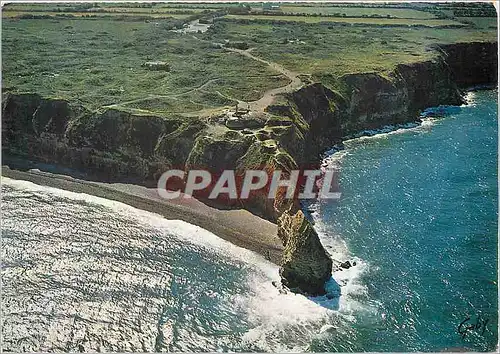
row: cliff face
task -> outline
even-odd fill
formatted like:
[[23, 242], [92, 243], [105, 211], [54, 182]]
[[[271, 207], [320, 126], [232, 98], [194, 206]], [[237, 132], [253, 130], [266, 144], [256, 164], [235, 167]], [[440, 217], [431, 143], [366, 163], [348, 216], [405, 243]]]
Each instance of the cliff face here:
[[[280, 103], [269, 106], [263, 124], [249, 131], [231, 129], [222, 134], [209, 133], [208, 125], [199, 119], [173, 116], [162, 117], [151, 114], [135, 113], [109, 108], [94, 112], [61, 99], [47, 99], [35, 94], [6, 94], [3, 98], [2, 133], [3, 151], [87, 171], [101, 179], [129, 181], [154, 185], [161, 173], [170, 168], [205, 168], [215, 173], [228, 169], [236, 169], [236, 175], [241, 177], [246, 169], [263, 169], [270, 174], [279, 169], [286, 173], [301, 166], [311, 167], [319, 162], [320, 153], [341, 141], [346, 136], [362, 130], [379, 128], [385, 125], [416, 121], [419, 111], [427, 107], [443, 104], [462, 104], [461, 88], [472, 85], [497, 83], [497, 43], [470, 43], [436, 47], [443, 53], [441, 59], [399, 66], [389, 75], [383, 76], [373, 73], [351, 74], [340, 78], [341, 93], [331, 89], [320, 83], [309, 85], [281, 98]], [[267, 198], [267, 190], [253, 194], [246, 200], [221, 202], [241, 206], [278, 224], [280, 237], [285, 245], [281, 273], [284, 284], [310, 294], [324, 293], [323, 284], [331, 275], [332, 261], [322, 246], [313, 227], [301, 212], [297, 200], [285, 198], [283, 189], [279, 189], [273, 199]]]
[[35, 94], [6, 94], [3, 98], [2, 127], [2, 147], [4, 152], [23, 156], [86, 171], [98, 178], [110, 181], [126, 180], [141, 183], [154, 183], [163, 171], [173, 166], [183, 166], [196, 137], [204, 131], [206, 125], [198, 120], [178, 117], [165, 118], [151, 115], [135, 114], [113, 109], [107, 109], [97, 112], [89, 111], [85, 107], [59, 99], [47, 99]]
[[[436, 60], [397, 66], [394, 71], [387, 76], [371, 73], [347, 75], [341, 78], [342, 95], [320, 84], [309, 85], [288, 96], [288, 105], [267, 107], [269, 111], [292, 120], [298, 129], [303, 125], [303, 149], [293, 155], [296, 160], [306, 164], [317, 160], [319, 153], [341, 141], [343, 137], [364, 130], [380, 128], [385, 125], [417, 121], [419, 112], [428, 107], [443, 105], [459, 105], [463, 103], [463, 93], [461, 89], [470, 85], [485, 84], [497, 84], [497, 43], [473, 43], [445, 46], [441, 47], [444, 51], [442, 57]], [[292, 208], [282, 213], [278, 220], [279, 234], [285, 245], [281, 271], [284, 284], [314, 293], [320, 293], [327, 275], [331, 273], [331, 260], [322, 247], [317, 235], [308, 221]]]
[[280, 272], [284, 285], [295, 291], [305, 291], [311, 294], [321, 294], [325, 292], [324, 287], [324, 283], [331, 277], [332, 269], [332, 261], [322, 245], [316, 232], [311, 224], [300, 210], [295, 210], [292, 212], [284, 212], [278, 220], [278, 235], [283, 242], [285, 247]]
[[425, 108], [442, 104], [458, 105], [463, 103], [462, 94], [455, 80], [455, 75], [444, 61], [439, 60], [434, 62], [430, 61], [398, 66], [395, 70], [386, 77], [373, 73], [352, 74], [341, 77], [342, 84], [346, 88], [343, 96], [319, 84], [308, 86], [299, 90], [289, 97], [292, 105], [296, 105], [298, 110], [310, 127], [306, 136], [306, 142], [310, 147], [307, 153], [315, 153], [323, 151], [346, 136], [363, 130], [380, 128], [385, 125], [403, 123], [416, 120], [419, 112]]
[[452, 74], [454, 82], [461, 87], [468, 87], [477, 85], [492, 84], [496, 84], [498, 79], [498, 48], [497, 43], [486, 43], [476, 42], [474, 43], [463, 43], [441, 46], [441, 49], [445, 57], [444, 59]]

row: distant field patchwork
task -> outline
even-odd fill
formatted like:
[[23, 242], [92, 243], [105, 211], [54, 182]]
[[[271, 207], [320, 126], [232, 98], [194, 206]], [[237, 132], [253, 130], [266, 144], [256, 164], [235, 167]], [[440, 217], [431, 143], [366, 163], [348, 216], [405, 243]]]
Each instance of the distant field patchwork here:
[[318, 23], [322, 22], [345, 23], [384, 25], [406, 25], [435, 27], [440, 26], [448, 26], [452, 25], [457, 26], [465, 26], [464, 24], [453, 20], [442, 19], [444, 20], [437, 19], [423, 20], [414, 19], [376, 18], [365, 18], [361, 17], [357, 18], [330, 17], [322, 16], [291, 16], [253, 15], [228, 15], [224, 17], [229, 19], [252, 20], [284, 21], [295, 22]]
[[5, 18], [19, 18], [17, 17], [25, 18], [31, 16], [39, 17], [42, 16], [49, 16], [57, 18], [60, 17], [86, 17], [93, 18], [116, 17], [123, 16], [133, 18], [131, 17], [148, 18], [146, 17], [155, 18], [166, 18], [185, 19], [189, 17], [189, 14], [179, 14], [174, 12], [170, 13], [159, 13], [123, 12], [98, 12], [94, 13], [82, 12], [43, 12], [21, 11], [6, 11], [1, 15]]
[[399, 18], [416, 19], [434, 19], [437, 17], [430, 12], [420, 11], [412, 9], [386, 8], [374, 8], [352, 7], [328, 6], [302, 6], [284, 5], [280, 7], [281, 12], [285, 13], [302, 14], [315, 14], [332, 15], [336, 14], [340, 16], [343, 15], [351, 17], [375, 16], [387, 16]]
[[[401, 4], [394, 6], [351, 4], [319, 5], [288, 3], [275, 4], [201, 3], [25, 3], [5, 5], [2, 12], [3, 90], [15, 92], [36, 92], [44, 96], [77, 100], [92, 108], [112, 105], [128, 109], [138, 109], [162, 113], [189, 114], [233, 105], [237, 102], [256, 102], [276, 89], [285, 90], [300, 77], [306, 82], [321, 82], [335, 88], [341, 76], [351, 73], [367, 72], [390, 73], [397, 64], [431, 60], [438, 54], [428, 48], [437, 43], [496, 40], [496, 17], [491, 17], [491, 9], [482, 4], [473, 4], [462, 7], [445, 4]], [[165, 70], [150, 69], [145, 63], [165, 63]]]

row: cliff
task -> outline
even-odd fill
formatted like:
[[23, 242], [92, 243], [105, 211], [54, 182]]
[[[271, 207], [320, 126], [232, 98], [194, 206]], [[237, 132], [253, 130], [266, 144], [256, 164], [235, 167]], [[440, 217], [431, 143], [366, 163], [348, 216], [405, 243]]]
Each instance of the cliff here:
[[145, 114], [132, 113], [110, 108], [95, 112], [87, 109], [83, 106], [55, 98], [43, 98], [36, 94], [12, 94], [8, 93], [3, 96], [2, 119], [2, 150], [9, 154], [24, 156], [46, 162], [55, 163], [85, 171], [99, 179], [107, 181], [124, 181], [142, 183], [153, 185], [162, 172], [174, 166], [182, 166], [186, 160], [197, 136], [204, 132], [206, 125], [199, 120], [173, 116], [167, 117]]
[[[7, 94], [3, 96], [2, 119], [2, 147], [4, 152], [80, 169], [92, 173], [99, 179], [129, 181], [153, 185], [162, 172], [170, 168], [205, 168], [217, 173], [230, 168], [240, 175], [247, 169], [261, 168], [270, 173], [277, 169], [287, 172], [293, 169], [318, 164], [321, 153], [347, 136], [363, 130], [418, 120], [418, 113], [425, 108], [442, 104], [454, 105], [462, 104], [463, 87], [481, 84], [497, 84], [497, 43], [462, 43], [452, 45], [433, 47], [441, 53], [435, 60], [410, 64], [400, 64], [389, 74], [367, 73], [351, 74], [339, 77], [335, 90], [322, 83], [307, 85], [292, 93], [278, 97], [275, 103], [267, 108], [265, 114], [252, 129], [228, 128], [222, 133], [213, 133], [222, 129], [211, 129], [218, 123], [207, 123], [201, 119], [170, 115], [160, 116], [147, 112], [126, 111], [109, 108], [94, 112], [81, 105], [54, 98], [43, 98], [35, 94]], [[285, 199], [283, 190], [279, 189], [274, 199], [268, 199], [264, 192], [251, 195], [248, 200], [232, 201], [233, 206], [243, 207], [278, 224], [280, 237], [285, 247], [280, 272], [285, 285], [310, 294], [324, 294], [323, 284], [331, 275], [332, 261], [322, 246], [313, 227], [301, 212], [296, 199]]]
[[444, 45], [439, 47], [444, 56], [444, 60], [448, 66], [454, 81], [461, 88], [479, 85], [492, 84], [497, 84], [498, 74], [498, 46], [496, 42], [492, 43], [472, 42], [474, 43], [460, 43], [452, 45]]

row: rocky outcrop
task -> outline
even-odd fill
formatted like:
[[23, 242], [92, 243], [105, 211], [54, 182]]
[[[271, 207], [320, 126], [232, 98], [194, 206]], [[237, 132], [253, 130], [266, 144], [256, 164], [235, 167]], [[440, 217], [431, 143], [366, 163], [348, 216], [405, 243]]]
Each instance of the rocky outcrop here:
[[123, 181], [149, 184], [153, 184], [162, 172], [173, 166], [183, 166], [192, 148], [195, 139], [207, 126], [199, 120], [173, 116], [163, 117], [150, 114], [140, 114], [109, 108], [98, 111], [90, 111], [83, 106], [55, 98], [43, 98], [35, 94], [6, 94], [3, 98], [2, 131], [3, 151], [9, 154], [22, 156], [50, 163], [56, 163], [76, 169], [88, 172], [90, 176], [107, 181]]
[[321, 84], [316, 83], [305, 87], [295, 92], [291, 96], [291, 100], [296, 107], [295, 111], [299, 113], [308, 128], [305, 132], [303, 156], [299, 157], [300, 161], [306, 162], [310, 162], [312, 156], [316, 157], [323, 151], [325, 146], [330, 146], [341, 138], [341, 129], [342, 113], [345, 109], [346, 103], [342, 96]]
[[245, 154], [254, 140], [253, 137], [240, 134], [236, 132], [231, 131], [222, 136], [212, 136], [202, 135], [197, 138], [187, 159], [186, 164], [186, 169], [204, 169], [209, 170], [215, 174], [223, 172], [223, 170], [233, 168], [237, 165], [237, 161]]
[[[162, 172], [169, 168], [199, 169], [204, 168], [216, 174], [225, 169], [235, 169], [239, 184], [244, 171], [251, 169], [262, 169], [270, 175], [278, 169], [284, 172], [284, 179], [291, 170], [318, 164], [320, 153], [352, 134], [363, 130], [380, 128], [385, 125], [403, 123], [417, 120], [419, 111], [431, 106], [462, 103], [462, 90], [465, 86], [497, 83], [497, 43], [468, 43], [435, 47], [442, 55], [431, 61], [399, 65], [390, 73], [361, 73], [345, 75], [339, 78], [333, 89], [321, 83], [314, 83], [279, 98], [254, 125], [238, 121], [211, 129], [199, 119], [172, 115], [162, 116], [149, 113], [108, 108], [95, 112], [62, 99], [42, 97], [36, 94], [8, 94], [3, 97], [2, 131], [4, 152], [60, 164], [89, 172], [101, 179], [110, 180], [133, 181], [137, 183], [154, 184]], [[279, 224], [279, 235], [285, 247], [280, 272], [284, 285], [309, 294], [324, 294], [323, 284], [331, 276], [332, 262], [313, 227], [301, 211], [296, 198], [286, 199], [283, 189], [279, 189], [273, 199], [268, 198], [268, 190], [264, 189], [250, 195], [248, 199], [235, 201], [225, 200], [220, 202], [245, 208]]]
[[461, 87], [469, 87], [477, 85], [496, 84], [498, 79], [498, 47], [497, 42], [490, 43], [476, 42], [468, 43], [460, 43], [448, 45], [435, 46], [435, 49], [440, 50], [443, 54], [444, 60], [452, 74], [453, 81]]
[[304, 292], [311, 294], [317, 294], [321, 295], [325, 293], [324, 284], [331, 277], [332, 267], [332, 261], [322, 245], [316, 232], [311, 224], [305, 217], [301, 210], [296, 210], [283, 213], [278, 220], [278, 235], [283, 242], [285, 247], [281, 264], [280, 273], [283, 284], [293, 291]]

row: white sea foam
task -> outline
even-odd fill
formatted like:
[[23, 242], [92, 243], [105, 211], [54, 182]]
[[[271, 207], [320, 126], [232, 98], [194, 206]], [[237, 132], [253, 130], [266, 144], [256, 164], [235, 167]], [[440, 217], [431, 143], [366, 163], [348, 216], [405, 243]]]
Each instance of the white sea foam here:
[[329, 310], [301, 295], [287, 294], [280, 294], [277, 288], [272, 285], [272, 281], [279, 281], [279, 270], [277, 266], [269, 262], [256, 253], [234, 245], [199, 227], [179, 220], [168, 220], [157, 214], [137, 209], [123, 203], [82, 193], [77, 193], [46, 186], [37, 185], [31, 182], [3, 177], [2, 184], [21, 190], [28, 191], [42, 198], [48, 194], [63, 198], [68, 198], [73, 201], [88, 202], [104, 206], [112, 210], [138, 222], [164, 231], [181, 239], [195, 244], [236, 260], [242, 261], [255, 270], [248, 278], [249, 286], [252, 290], [250, 294], [235, 295], [233, 301], [236, 309], [246, 313], [249, 321], [254, 326], [244, 336], [244, 340], [263, 349], [289, 351], [303, 350], [307, 341], [305, 337], [303, 343], [296, 343], [291, 346], [281, 344], [283, 335], [292, 327], [297, 330], [301, 330], [310, 323], [320, 322], [324, 324], [328, 316]]
[[268, 351], [289, 352], [297, 352], [306, 350], [312, 339], [321, 336], [327, 335], [337, 330], [339, 325], [355, 321], [355, 315], [359, 312], [373, 310], [357, 299], [366, 293], [366, 287], [360, 283], [361, 275], [368, 270], [368, 265], [360, 259], [350, 255], [346, 245], [340, 238], [333, 238], [326, 234], [321, 226], [321, 222], [317, 220], [316, 227], [322, 242], [327, 248], [333, 259], [349, 259], [357, 262], [356, 266], [340, 271], [335, 271], [325, 287], [330, 296], [307, 297], [293, 293], [279, 294], [269, 280], [264, 278], [258, 273], [254, 273], [250, 280], [255, 293], [253, 296], [239, 296], [235, 298], [235, 305], [248, 313], [248, 318], [255, 326], [246, 333], [243, 338], [247, 342], [255, 344], [261, 349]]
[[[26, 190], [41, 196], [49, 194], [64, 198], [101, 205], [138, 222], [172, 234], [178, 238], [216, 252], [220, 254], [245, 263], [253, 270], [245, 281], [249, 283], [250, 293], [233, 295], [232, 301], [236, 309], [246, 314], [251, 327], [243, 336], [243, 340], [263, 350], [276, 351], [302, 351], [306, 349], [312, 338], [320, 334], [320, 330], [323, 326], [340, 321], [343, 317], [352, 322], [352, 315], [361, 305], [352, 299], [350, 295], [363, 293], [364, 288], [356, 281], [367, 266], [360, 260], [355, 258], [358, 265], [342, 272], [336, 272], [332, 275], [336, 282], [341, 284], [342, 297], [331, 299], [324, 297], [309, 298], [289, 292], [284, 295], [272, 284], [273, 280], [279, 282], [279, 268], [256, 253], [234, 245], [199, 227], [179, 220], [168, 220], [157, 214], [137, 209], [126, 204], [82, 193], [77, 193], [50, 187], [38, 185], [27, 181], [11, 179], [3, 177], [2, 183], [17, 189]], [[332, 245], [335, 250], [334, 258], [344, 259], [348, 254], [344, 243]], [[335, 282], [330, 282], [330, 291], [337, 291]], [[327, 243], [326, 237], [322, 237], [323, 242]]]
[[252, 344], [265, 351], [291, 352], [304, 351], [311, 340], [319, 331], [321, 327], [329, 322], [334, 315], [334, 311], [323, 307], [301, 295], [290, 293], [280, 294], [269, 281], [255, 272], [250, 278], [251, 287], [256, 292], [250, 296], [244, 295], [236, 296], [234, 300], [236, 307], [245, 312], [252, 327], [242, 336], [244, 341]]
[[246, 263], [258, 265], [270, 276], [275, 272], [269, 268], [274, 265], [258, 254], [249, 250], [239, 247], [229, 242], [202, 228], [180, 220], [168, 220], [158, 214], [138, 209], [123, 203], [83, 193], [78, 193], [46, 186], [38, 185], [28, 181], [13, 179], [2, 177], [2, 184], [39, 194], [42, 198], [44, 193], [49, 193], [56, 196], [73, 200], [88, 202], [104, 206], [135, 220], [142, 224], [146, 224], [174, 235], [183, 240], [223, 254]]
[[348, 144], [351, 143], [362, 142], [368, 140], [381, 139], [385, 139], [392, 135], [411, 133], [412, 132], [424, 131], [433, 125], [436, 119], [432, 118], [421, 118], [421, 122], [417, 123], [411, 123], [401, 124], [394, 126], [391, 125], [380, 128], [382, 129], [368, 131], [370, 133], [366, 135], [367, 130], [351, 138], [345, 140], [344, 143]]
[[323, 172], [328, 169], [338, 169], [340, 168], [340, 164], [342, 159], [350, 153], [346, 150], [340, 150], [330, 155], [326, 155], [322, 161], [321, 166], [321, 168]]
[[467, 102], [460, 107], [475, 107], [476, 105], [475, 101], [476, 99], [477, 93], [474, 91], [468, 91], [465, 96], [465, 102]]
[[[341, 295], [338, 308], [340, 312], [346, 315], [351, 315], [360, 310], [369, 310], [365, 305], [354, 299], [360, 296], [366, 295], [366, 286], [361, 283], [361, 276], [369, 270], [369, 265], [363, 260], [351, 254], [345, 241], [340, 236], [335, 234], [328, 225], [322, 222], [321, 215], [321, 207], [324, 202], [318, 202], [311, 208], [315, 210], [312, 214], [315, 224], [315, 228], [323, 245], [331, 257], [335, 264], [349, 260], [357, 265], [348, 269], [344, 269], [333, 272], [332, 277], [340, 287]], [[318, 301], [328, 301], [324, 298]]]

